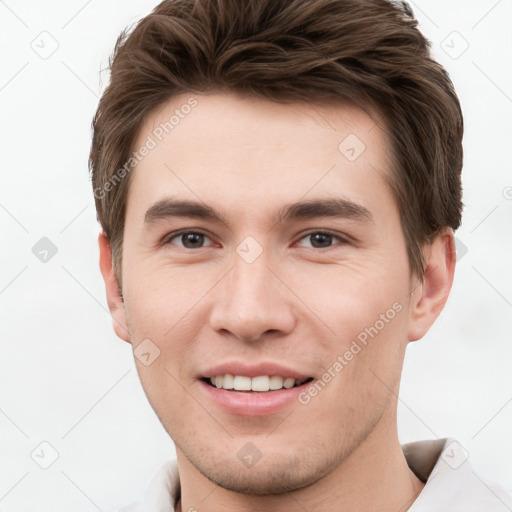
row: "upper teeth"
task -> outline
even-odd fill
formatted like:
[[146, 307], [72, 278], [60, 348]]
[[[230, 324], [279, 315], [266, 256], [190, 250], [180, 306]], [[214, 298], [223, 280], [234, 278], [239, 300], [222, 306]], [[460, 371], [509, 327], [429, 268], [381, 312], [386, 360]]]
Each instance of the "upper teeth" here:
[[210, 381], [215, 387], [228, 390], [233, 389], [239, 391], [261, 391], [278, 390], [284, 387], [286, 389], [291, 388], [295, 385], [300, 385], [308, 379], [305, 379], [284, 378], [280, 376], [258, 376], [253, 378], [245, 376], [234, 376], [230, 374], [212, 377], [211, 376]]

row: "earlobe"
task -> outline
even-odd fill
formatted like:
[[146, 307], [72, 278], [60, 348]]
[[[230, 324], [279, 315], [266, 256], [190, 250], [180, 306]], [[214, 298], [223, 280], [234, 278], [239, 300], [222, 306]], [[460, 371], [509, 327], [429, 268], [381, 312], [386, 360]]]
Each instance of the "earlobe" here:
[[425, 249], [426, 267], [421, 282], [411, 291], [411, 303], [408, 341], [417, 341], [425, 335], [438, 317], [446, 303], [452, 286], [455, 268], [456, 256], [453, 229], [445, 228]]
[[130, 342], [129, 332], [127, 326], [125, 309], [121, 291], [118, 286], [118, 282], [114, 273], [112, 265], [112, 254], [109, 240], [102, 230], [98, 237], [99, 248], [100, 252], [100, 268], [105, 285], [108, 306], [113, 320], [113, 326], [117, 336], [126, 342]]

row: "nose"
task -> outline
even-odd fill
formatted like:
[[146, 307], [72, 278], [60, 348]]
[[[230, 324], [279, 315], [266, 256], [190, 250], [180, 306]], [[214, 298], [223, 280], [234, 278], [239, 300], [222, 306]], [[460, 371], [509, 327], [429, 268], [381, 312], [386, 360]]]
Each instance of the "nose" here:
[[286, 280], [274, 269], [269, 267], [269, 262], [264, 252], [255, 262], [249, 263], [239, 256], [235, 255], [232, 268], [221, 282], [213, 299], [214, 306], [211, 311], [210, 324], [213, 329], [218, 332], [229, 332], [241, 341], [249, 343], [263, 339], [269, 335], [277, 336], [289, 333], [293, 330], [296, 320], [293, 304], [293, 294], [285, 284]]

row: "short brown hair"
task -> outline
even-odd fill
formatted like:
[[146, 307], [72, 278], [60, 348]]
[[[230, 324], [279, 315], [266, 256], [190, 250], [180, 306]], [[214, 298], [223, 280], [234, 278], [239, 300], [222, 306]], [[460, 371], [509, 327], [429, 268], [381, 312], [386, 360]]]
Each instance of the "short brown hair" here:
[[123, 172], [118, 184], [114, 180], [130, 157], [140, 127], [147, 114], [177, 94], [223, 91], [255, 95], [273, 101], [342, 102], [364, 107], [375, 107], [384, 117], [392, 151], [393, 169], [390, 180], [399, 208], [412, 273], [420, 277], [424, 270], [422, 246], [433, 239], [444, 227], [458, 228], [461, 221], [462, 203], [461, 180], [463, 120], [460, 105], [447, 71], [430, 56], [430, 43], [419, 31], [411, 10], [405, 2], [376, 0], [164, 0], [131, 31], [125, 29], [118, 38], [110, 63], [111, 80], [101, 99], [92, 124], [93, 136], [89, 162], [94, 190], [98, 219], [112, 246], [114, 271], [120, 283], [122, 247], [127, 193], [131, 174]]

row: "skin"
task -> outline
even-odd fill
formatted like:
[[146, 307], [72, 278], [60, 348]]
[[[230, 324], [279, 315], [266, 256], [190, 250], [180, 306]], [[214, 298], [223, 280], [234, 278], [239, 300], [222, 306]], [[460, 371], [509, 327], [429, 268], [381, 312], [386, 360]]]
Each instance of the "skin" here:
[[[385, 133], [366, 112], [344, 105], [283, 104], [231, 94], [194, 95], [199, 104], [133, 169], [128, 197], [122, 267], [123, 303], [112, 268], [109, 240], [100, 233], [100, 263], [116, 334], [135, 348], [147, 337], [160, 349], [160, 356], [148, 367], [135, 358], [142, 385], [153, 408], [175, 444], [181, 480], [181, 501], [177, 510], [218, 511], [395, 511], [408, 509], [424, 485], [408, 467], [399, 444], [396, 419], [397, 396], [406, 345], [425, 335], [443, 308], [451, 287], [455, 265], [453, 231], [445, 228], [424, 250], [427, 267], [422, 280], [411, 276], [397, 204], [387, 181], [389, 146]], [[273, 415], [245, 416], [225, 412], [200, 390], [197, 372], [227, 360], [280, 362], [319, 380], [364, 329], [372, 325], [397, 302], [402, 308], [307, 405], [295, 401]], [[272, 218], [283, 205], [300, 200], [343, 197], [367, 208], [373, 220], [322, 217], [275, 223]], [[225, 217], [226, 224], [203, 219], [169, 218], [147, 225], [144, 221], [145, 211], [157, 201], [169, 197], [205, 202]], [[192, 95], [183, 95], [174, 98], [147, 117], [139, 133], [136, 147]], [[348, 134], [356, 134], [367, 148], [353, 163], [337, 149]], [[254, 262], [248, 264], [235, 250], [247, 236], [252, 236], [264, 250]], [[241, 463], [236, 454], [249, 441], [263, 454], [260, 460], [249, 469]], [[185, 246], [183, 238], [167, 236], [184, 228], [207, 235], [196, 247]], [[327, 230], [347, 239], [333, 237], [319, 246], [313, 234]]]

